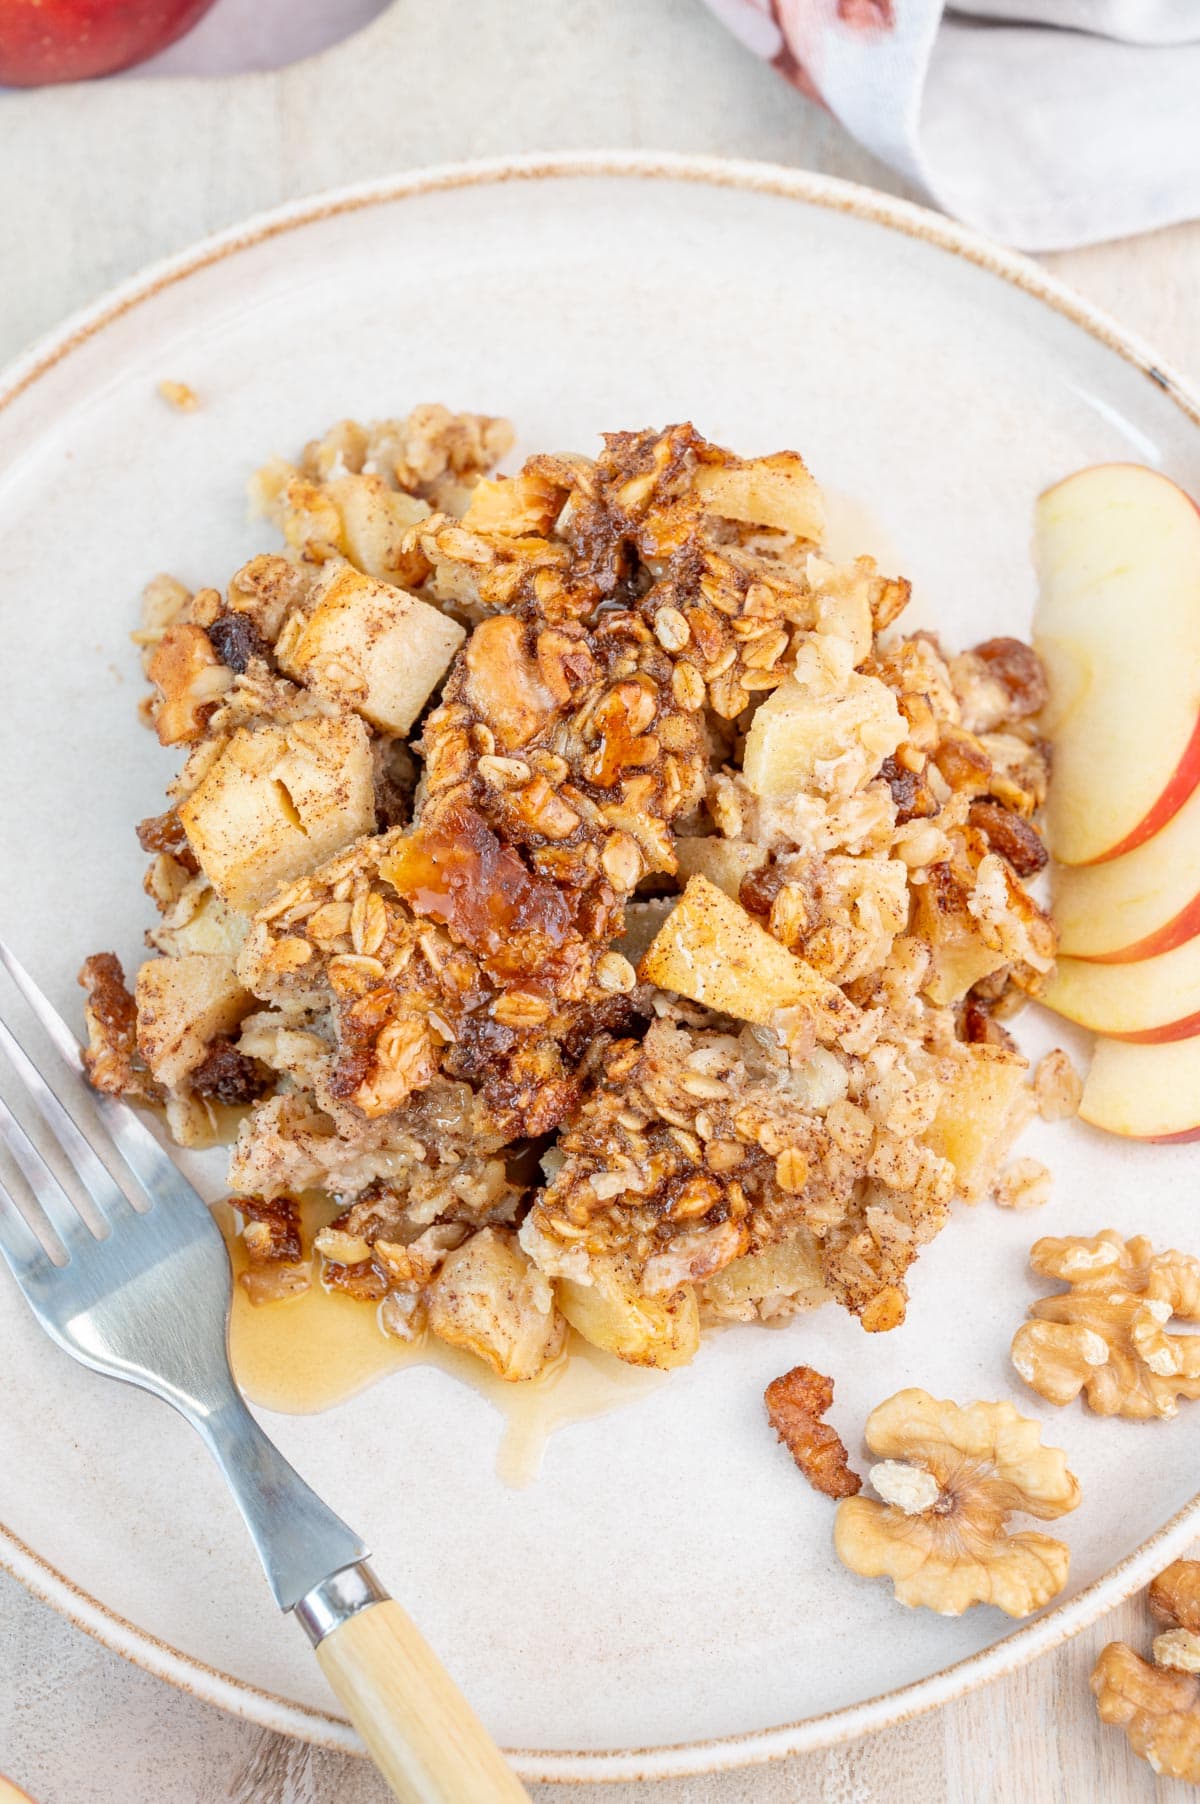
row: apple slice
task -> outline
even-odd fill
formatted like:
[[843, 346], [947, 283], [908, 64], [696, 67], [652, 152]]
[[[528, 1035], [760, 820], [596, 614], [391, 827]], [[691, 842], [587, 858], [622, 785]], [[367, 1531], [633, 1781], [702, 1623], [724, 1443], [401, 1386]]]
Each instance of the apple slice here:
[[1114, 1134], [1144, 1140], [1185, 1142], [1200, 1139], [1200, 1036], [1183, 1041], [1153, 1045], [1134, 1045], [1102, 1038], [1097, 1044], [1079, 1110], [1082, 1120]]
[[1053, 875], [1053, 911], [1061, 954], [1106, 963], [1138, 962], [1175, 949], [1200, 933], [1200, 785], [1168, 823], [1142, 845], [1116, 859], [1089, 866], [1055, 867]]
[[1154, 470], [1115, 463], [1082, 470], [1041, 495], [1037, 506], [1035, 551], [1041, 588], [1033, 641], [1046, 666], [1050, 695], [1043, 721], [1054, 746], [1054, 775], [1048, 802], [1049, 836], [1056, 857], [1066, 865], [1090, 864], [1131, 851], [1165, 826], [1200, 782], [1200, 514], [1184, 491]]
[[1060, 958], [1040, 999], [1057, 1013], [1093, 1031], [1119, 1040], [1150, 1043], [1184, 1040], [1200, 1034], [1200, 937], [1193, 938], [1178, 948], [1152, 958], [1119, 964]]

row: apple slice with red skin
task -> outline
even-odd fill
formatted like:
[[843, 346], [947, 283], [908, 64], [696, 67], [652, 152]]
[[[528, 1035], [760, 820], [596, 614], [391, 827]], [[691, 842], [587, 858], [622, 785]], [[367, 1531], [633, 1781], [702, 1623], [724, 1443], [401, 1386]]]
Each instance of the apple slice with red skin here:
[[1126, 463], [1085, 468], [1040, 496], [1036, 512], [1035, 552], [1041, 586], [1033, 640], [1045, 664], [1051, 697], [1042, 718], [1055, 756], [1047, 812], [1050, 844], [1058, 861], [1084, 866], [1131, 852], [1165, 827], [1200, 783], [1200, 512], [1182, 489], [1157, 472]]
[[1200, 1140], [1200, 1036], [1184, 1040], [1153, 1045], [1136, 1045], [1108, 1039], [1099, 1039], [1085, 1084], [1080, 1109], [1081, 1118], [1096, 1127], [1124, 1137], [1161, 1142], [1187, 1142]]
[[102, 76], [145, 60], [178, 39], [208, 11], [214, 0], [0, 0], [0, 85], [30, 87]]
[[1053, 874], [1053, 912], [1062, 955], [1106, 963], [1123, 963], [1148, 959], [1175, 949], [1200, 933], [1200, 785], [1169, 822], [1143, 844], [1119, 858], [1087, 866], [1055, 866]]
[[1130, 1042], [1152, 1043], [1183, 1040], [1200, 1034], [1200, 937], [1194, 937], [1176, 949], [1146, 960], [1117, 964], [1060, 957], [1040, 999], [1055, 1012], [1099, 1034]]

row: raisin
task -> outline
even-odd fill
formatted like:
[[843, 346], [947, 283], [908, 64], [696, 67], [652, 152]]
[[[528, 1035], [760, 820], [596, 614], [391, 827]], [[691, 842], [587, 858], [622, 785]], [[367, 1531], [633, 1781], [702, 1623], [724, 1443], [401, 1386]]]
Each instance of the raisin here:
[[1048, 692], [1043, 666], [1036, 652], [1027, 644], [1014, 638], [998, 637], [982, 643], [973, 648], [975, 656], [985, 664], [991, 677], [1002, 684], [1010, 699], [1010, 717], [1022, 718], [1038, 712], [1045, 704]]
[[232, 1106], [251, 1102], [263, 1094], [271, 1082], [270, 1075], [262, 1065], [239, 1051], [229, 1039], [217, 1039], [210, 1046], [203, 1061], [191, 1074], [192, 1087], [197, 1092], [217, 1102]]
[[897, 809], [897, 824], [903, 824], [913, 819], [929, 818], [938, 813], [939, 805], [930, 788], [924, 773], [916, 773], [899, 765], [894, 757], [888, 757], [880, 768], [879, 776], [887, 782]]
[[148, 853], [169, 855], [193, 875], [198, 874], [199, 866], [189, 846], [183, 826], [176, 809], [172, 808], [161, 815], [144, 819], [138, 825], [136, 831], [140, 846]]
[[744, 876], [739, 887], [738, 899], [743, 907], [752, 913], [762, 916], [769, 916], [773, 902], [786, 882], [786, 878], [782, 870], [773, 860]]
[[243, 674], [252, 658], [268, 659], [270, 650], [249, 615], [238, 611], [223, 611], [206, 630], [211, 644], [221, 663], [238, 674]]
[[1020, 877], [1028, 877], [1043, 869], [1048, 861], [1048, 851], [1036, 829], [1018, 815], [998, 802], [990, 800], [979, 800], [970, 805], [968, 818], [970, 825], [985, 836], [992, 850], [1004, 857]]

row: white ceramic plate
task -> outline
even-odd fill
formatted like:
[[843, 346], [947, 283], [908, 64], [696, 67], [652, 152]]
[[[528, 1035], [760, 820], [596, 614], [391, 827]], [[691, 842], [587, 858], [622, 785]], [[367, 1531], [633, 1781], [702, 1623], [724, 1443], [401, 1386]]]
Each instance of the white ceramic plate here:
[[[916, 589], [913, 616], [958, 644], [1029, 629], [1034, 589], [1028, 549], [1034, 495], [1079, 464], [1134, 457], [1200, 488], [1197, 404], [1143, 350], [1037, 271], [917, 209], [827, 180], [771, 168], [621, 157], [459, 168], [358, 189], [270, 216], [154, 270], [70, 325], [11, 373], [0, 397], [0, 541], [4, 549], [0, 919], [60, 1006], [78, 1011], [73, 975], [87, 951], [110, 945], [136, 963], [141, 862], [131, 823], [158, 808], [169, 761], [132, 721], [139, 680], [127, 638], [141, 581], [159, 568], [217, 584], [264, 540], [243, 510], [246, 473], [342, 415], [382, 416], [428, 398], [513, 416], [525, 450], [592, 447], [598, 430], [692, 417], [707, 434], [747, 451], [796, 445], [824, 483], [861, 501]], [[326, 1416], [267, 1419], [284, 1450], [375, 1547], [379, 1564], [527, 1777], [648, 1777], [751, 1762], [870, 1730], [979, 1684], [1062, 1639], [1147, 1579], [1195, 1529], [1193, 1424], [1130, 1425], [1042, 1407], [1011, 1373], [1005, 1350], [1033, 1292], [1024, 1258], [1034, 1234], [1118, 1228], [1197, 1248], [1194, 1149], [1127, 1146], [1072, 1125], [1030, 1133], [1025, 1149], [1054, 1164], [1055, 1198], [1038, 1217], [964, 1210], [916, 1267], [907, 1325], [873, 1339], [833, 1308], [775, 1331], [737, 1329], [710, 1340], [694, 1364], [624, 1411], [562, 1431], [531, 1489], [508, 1490], [493, 1475], [499, 1420], [484, 1401], [433, 1370], [405, 1371]], [[220, 1482], [189, 1431], [156, 1403], [85, 1373], [43, 1341], [7, 1281], [0, 1285], [0, 1558], [39, 1592], [142, 1665], [258, 1722], [339, 1747], [353, 1747], [298, 1633], [278, 1620]], [[1061, 1528], [1073, 1551], [1070, 1589], [1056, 1607], [1022, 1628], [984, 1608], [954, 1622], [897, 1607], [886, 1584], [856, 1580], [834, 1562], [828, 1504], [803, 1483], [764, 1425], [763, 1384], [800, 1358], [836, 1376], [836, 1419], [856, 1452], [864, 1413], [903, 1383], [962, 1399], [1011, 1396], [1068, 1449], [1085, 1501]], [[155, 394], [162, 376], [191, 382], [204, 408], [172, 414]], [[1027, 1014], [1021, 1031], [1031, 1051], [1053, 1043], [1050, 1026]]]

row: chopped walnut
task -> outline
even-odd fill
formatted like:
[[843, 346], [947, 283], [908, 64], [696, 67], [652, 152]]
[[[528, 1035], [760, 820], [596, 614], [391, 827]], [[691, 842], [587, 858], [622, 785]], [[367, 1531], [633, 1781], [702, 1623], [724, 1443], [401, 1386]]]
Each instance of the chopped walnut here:
[[1156, 1254], [1149, 1240], [1139, 1236], [1126, 1241], [1112, 1229], [1092, 1237], [1042, 1238], [1034, 1244], [1029, 1259], [1035, 1272], [1065, 1282], [1069, 1288], [1030, 1305], [1031, 1320], [1018, 1328], [1012, 1343], [1012, 1362], [1023, 1379], [1044, 1398], [1061, 1406], [1083, 1393], [1096, 1414], [1148, 1419], [1174, 1416], [1180, 1398], [1200, 1398], [1200, 1336], [1170, 1334], [1167, 1330], [1172, 1317], [1191, 1322], [1200, 1320], [1200, 1259], [1174, 1250]]
[[850, 1469], [845, 1445], [834, 1429], [822, 1419], [833, 1402], [833, 1381], [808, 1366], [797, 1366], [765, 1387], [764, 1399], [770, 1423], [814, 1489], [832, 1498], [844, 1498], [859, 1492], [862, 1480]]
[[298, 1203], [288, 1195], [271, 1198], [240, 1196], [229, 1199], [230, 1206], [244, 1218], [241, 1238], [248, 1264], [238, 1279], [251, 1302], [259, 1306], [303, 1293], [311, 1287], [311, 1273], [303, 1251]]
[[164, 746], [193, 743], [203, 735], [208, 720], [232, 683], [231, 672], [220, 660], [207, 633], [199, 626], [186, 621], [168, 627], [150, 659], [147, 672], [159, 691], [157, 702], [151, 707], [158, 738]]
[[1035, 1069], [1033, 1085], [1039, 1115], [1046, 1122], [1072, 1118], [1077, 1114], [1084, 1086], [1067, 1053], [1061, 1049], [1054, 1049], [1042, 1058]]
[[1059, 1593], [1066, 1583], [1070, 1553], [1062, 1543], [1035, 1531], [1008, 1532], [1008, 1518], [1016, 1512], [1051, 1520], [1077, 1507], [1080, 1491], [1061, 1450], [1041, 1446], [1039, 1424], [1024, 1418], [1008, 1403], [976, 1403], [966, 1407], [937, 1400], [920, 1389], [907, 1389], [876, 1408], [866, 1422], [865, 1438], [871, 1451], [883, 1457], [869, 1475], [882, 1502], [859, 1496], [840, 1503], [835, 1523], [835, 1548], [845, 1565], [866, 1577], [890, 1576], [899, 1602], [955, 1616], [977, 1603], [991, 1603], [1013, 1617], [1025, 1617]]
[[1200, 1784], [1200, 1631], [1200, 1562], [1179, 1559], [1152, 1583], [1147, 1597], [1153, 1614], [1169, 1627], [1154, 1638], [1151, 1664], [1124, 1643], [1112, 1642], [1102, 1650], [1091, 1675], [1091, 1685], [1102, 1721], [1123, 1728], [1132, 1749], [1162, 1776]]
[[1045, 1165], [1031, 1158], [1020, 1158], [1011, 1161], [1002, 1167], [994, 1185], [994, 1200], [1002, 1207], [1018, 1210], [1026, 1210], [1043, 1206], [1050, 1198], [1052, 1181], [1051, 1173]]
[[1038, 658], [1030, 646], [1014, 638], [996, 638], [980, 644], [950, 662], [952, 680], [962, 708], [964, 725], [977, 734], [991, 731], [1006, 722], [1023, 720], [1039, 712], [1048, 696], [1045, 674]]
[[83, 1062], [89, 1081], [95, 1088], [113, 1096], [154, 1101], [161, 1100], [162, 1090], [150, 1073], [137, 1044], [137, 1012], [134, 999], [125, 982], [122, 966], [113, 953], [97, 953], [86, 959], [77, 979], [88, 994], [84, 1012], [89, 1042], [83, 1053]]

